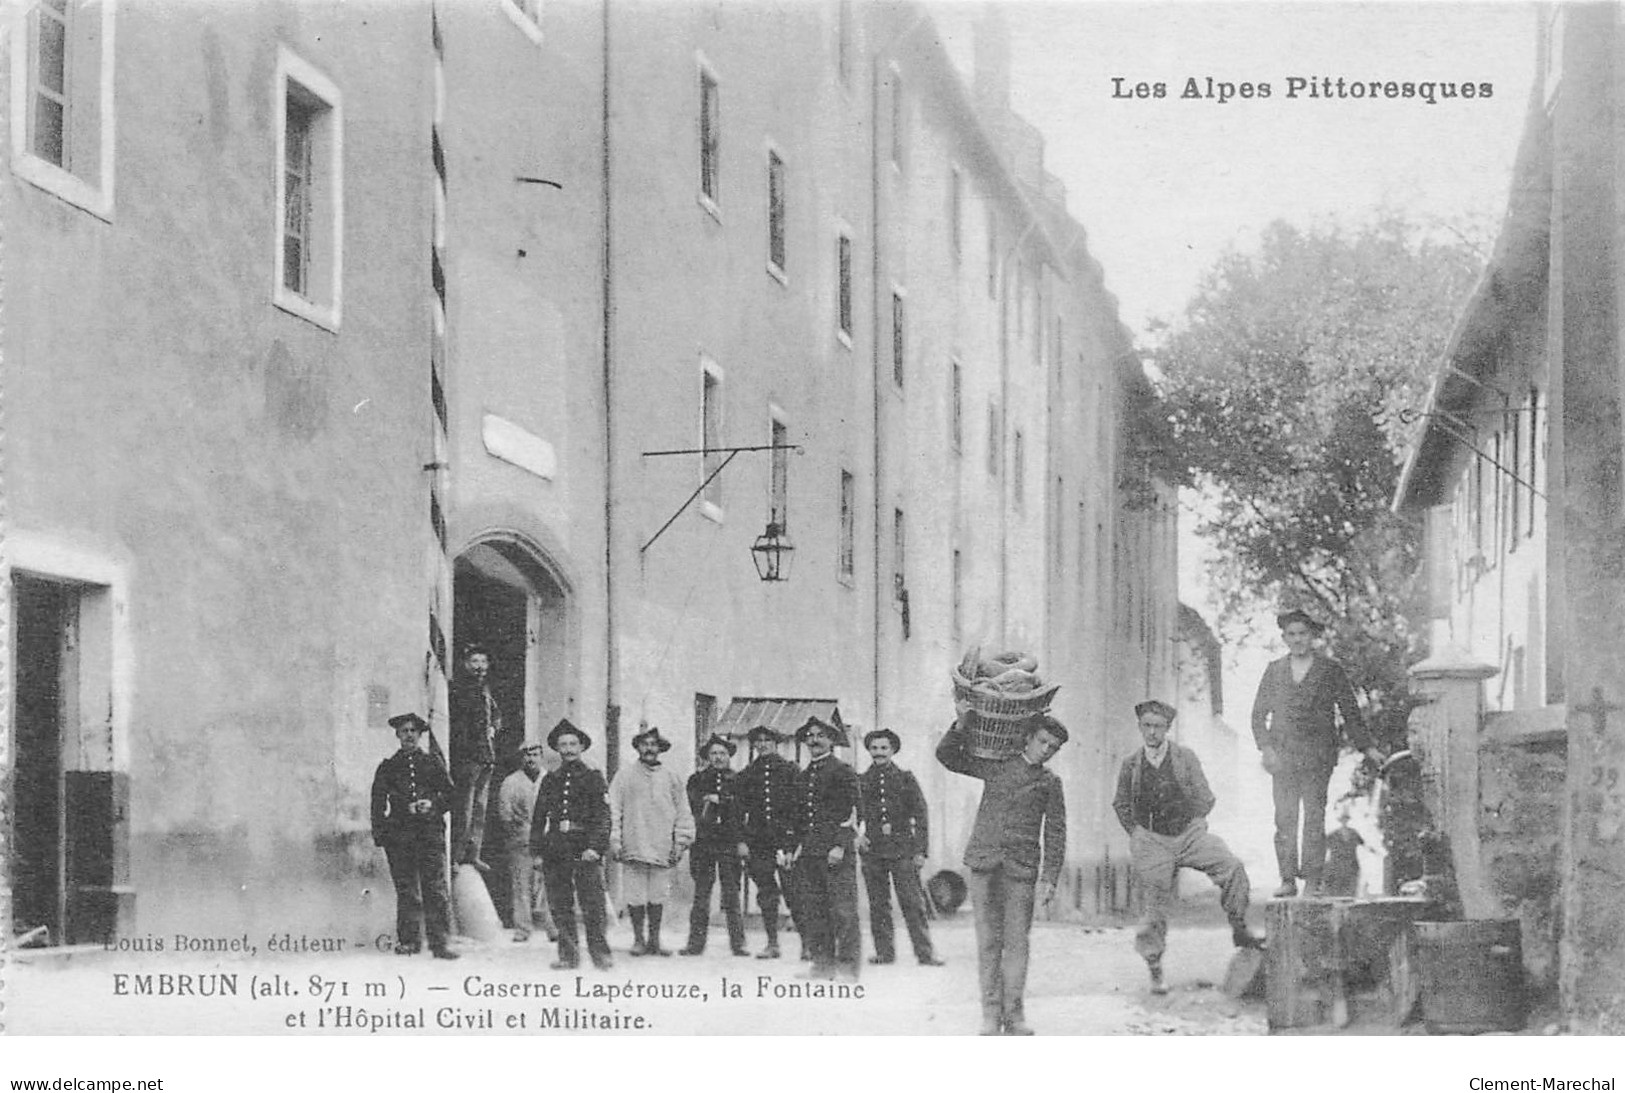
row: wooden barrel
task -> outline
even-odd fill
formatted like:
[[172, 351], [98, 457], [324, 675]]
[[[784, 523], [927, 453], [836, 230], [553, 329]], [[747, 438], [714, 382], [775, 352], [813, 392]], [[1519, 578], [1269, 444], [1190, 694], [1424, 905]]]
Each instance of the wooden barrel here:
[[1413, 925], [1423, 1021], [1431, 1033], [1473, 1033], [1522, 1030], [1527, 1018], [1520, 922], [1515, 918], [1440, 922], [1420, 922]]

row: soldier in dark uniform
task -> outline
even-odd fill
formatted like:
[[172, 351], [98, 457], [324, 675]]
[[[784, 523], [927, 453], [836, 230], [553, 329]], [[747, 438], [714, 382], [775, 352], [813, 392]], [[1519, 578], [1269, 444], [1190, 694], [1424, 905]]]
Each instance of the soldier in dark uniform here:
[[777, 753], [777, 735], [765, 726], [755, 726], [747, 736], [754, 760], [738, 775], [735, 784], [739, 838], [737, 854], [742, 859], [757, 890], [758, 905], [763, 918], [767, 944], [757, 956], [760, 960], [780, 957], [778, 938], [780, 894], [799, 930], [802, 914], [790, 858], [797, 842], [795, 814], [797, 766]]
[[696, 839], [689, 852], [691, 873], [695, 886], [688, 942], [680, 955], [697, 956], [704, 952], [709, 925], [711, 887], [720, 880], [720, 899], [733, 955], [746, 956], [740, 892], [742, 866], [735, 850], [738, 842], [737, 813], [734, 784], [737, 777], [729, 765], [737, 745], [714, 733], [701, 749], [706, 766], [689, 777], [685, 789], [696, 824]]
[[799, 922], [813, 965], [800, 975], [809, 978], [834, 978], [837, 974], [854, 979], [858, 978], [861, 935], [857, 906], [855, 841], [860, 792], [856, 771], [833, 755], [833, 745], [845, 742], [836, 728], [813, 718], [797, 733], [812, 758], [800, 775], [797, 796], [796, 884], [800, 901]]
[[396, 953], [409, 956], [422, 950], [421, 918], [434, 957], [454, 960], [459, 955], [447, 947], [449, 913], [443, 819], [447, 812], [453, 788], [442, 761], [419, 748], [419, 738], [430, 726], [414, 712], [391, 717], [388, 724], [395, 730], [400, 748], [378, 766], [371, 788], [371, 829], [374, 842], [384, 849], [396, 893]]
[[452, 851], [455, 864], [472, 864], [482, 872], [490, 869], [482, 855], [489, 794], [495, 766], [495, 742], [502, 729], [502, 715], [488, 687], [489, 651], [481, 644], [466, 645], [463, 663], [449, 690], [451, 761], [455, 774], [456, 802], [452, 817]]
[[856, 842], [862, 854], [862, 871], [868, 896], [875, 953], [869, 963], [889, 964], [895, 961], [894, 925], [891, 910], [891, 891], [894, 886], [917, 961], [922, 965], [935, 966], [944, 963], [934, 955], [919, 875], [929, 848], [929, 832], [926, 802], [915, 776], [897, 766], [892, 757], [900, 750], [900, 738], [889, 729], [876, 729], [863, 738], [872, 763], [860, 778], [862, 832]]
[[556, 969], [576, 968], [579, 963], [576, 904], [579, 899], [589, 955], [597, 968], [606, 969], [613, 965], [605, 933], [605, 902], [602, 862], [609, 855], [611, 824], [607, 785], [601, 772], [586, 766], [579, 757], [591, 746], [591, 738], [566, 719], [559, 722], [548, 736], [548, 744], [563, 760], [558, 768], [542, 777], [532, 818], [531, 851], [541, 859], [546, 894], [558, 933], [558, 958], [551, 966]]

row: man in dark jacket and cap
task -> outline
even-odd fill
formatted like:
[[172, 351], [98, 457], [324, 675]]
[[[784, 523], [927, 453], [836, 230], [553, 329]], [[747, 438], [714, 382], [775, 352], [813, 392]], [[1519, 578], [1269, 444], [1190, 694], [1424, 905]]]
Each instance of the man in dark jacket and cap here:
[[1167, 738], [1177, 711], [1169, 705], [1153, 698], [1134, 707], [1144, 745], [1122, 761], [1113, 802], [1114, 813], [1129, 836], [1135, 882], [1142, 913], [1135, 940], [1136, 950], [1148, 964], [1153, 994], [1166, 993], [1161, 964], [1167, 942], [1167, 904], [1173, 899], [1179, 868], [1192, 868], [1204, 873], [1220, 887], [1220, 903], [1231, 925], [1234, 945], [1245, 948], [1259, 947], [1259, 941], [1247, 930], [1246, 915], [1250, 900], [1250, 882], [1244, 866], [1221, 839], [1208, 831], [1206, 818], [1216, 802], [1196, 754]]
[[888, 728], [871, 730], [863, 739], [872, 762], [859, 779], [861, 794], [861, 832], [857, 840], [870, 910], [872, 939], [876, 950], [869, 962], [886, 965], [895, 961], [895, 938], [890, 894], [894, 886], [916, 958], [921, 965], [934, 966], [944, 963], [934, 953], [919, 874], [929, 850], [929, 824], [925, 799], [915, 776], [897, 765], [894, 758], [902, 745], [898, 735]]
[[1274, 847], [1282, 883], [1273, 895], [1285, 899], [1297, 895], [1297, 880], [1306, 881], [1305, 895], [1319, 895], [1325, 854], [1325, 814], [1329, 783], [1343, 739], [1377, 765], [1384, 759], [1368, 731], [1344, 668], [1313, 647], [1325, 627], [1299, 609], [1276, 616], [1289, 654], [1270, 663], [1262, 676], [1251, 714], [1252, 731], [1266, 770], [1271, 774], [1274, 811]]
[[449, 912], [443, 820], [449, 809], [453, 786], [442, 762], [419, 747], [420, 736], [429, 730], [426, 722], [415, 712], [389, 718], [400, 748], [378, 766], [371, 788], [371, 829], [374, 842], [384, 849], [396, 895], [396, 954], [411, 955], [421, 951], [420, 919], [434, 957], [454, 960], [459, 955], [447, 947]]
[[610, 850], [611, 819], [607, 797], [608, 789], [602, 773], [585, 765], [580, 757], [591, 745], [591, 737], [564, 718], [550, 732], [547, 745], [561, 756], [561, 766], [542, 777], [531, 825], [531, 849], [541, 859], [545, 890], [558, 934], [558, 958], [552, 966], [556, 969], [576, 968], [579, 963], [576, 905], [579, 900], [588, 951], [595, 965], [603, 970], [613, 966], [605, 931], [606, 917], [602, 865]]
[[710, 919], [710, 903], [713, 886], [720, 885], [720, 901], [728, 932], [731, 952], [736, 956], [746, 956], [741, 900], [742, 864], [735, 850], [739, 842], [738, 807], [735, 792], [736, 773], [730, 767], [737, 746], [730, 740], [713, 732], [701, 748], [702, 767], [687, 779], [686, 792], [696, 825], [696, 838], [689, 851], [690, 871], [695, 885], [687, 945], [679, 953], [688, 956], [701, 955], [705, 949]]
[[747, 737], [753, 759], [739, 775], [734, 786], [739, 818], [737, 854], [744, 864], [755, 887], [766, 934], [766, 944], [757, 959], [777, 959], [780, 955], [778, 936], [780, 895], [799, 930], [801, 921], [800, 901], [794, 877], [791, 858], [797, 844], [796, 811], [796, 787], [800, 772], [795, 764], [777, 753], [779, 738], [769, 727], [760, 725], [751, 729]]

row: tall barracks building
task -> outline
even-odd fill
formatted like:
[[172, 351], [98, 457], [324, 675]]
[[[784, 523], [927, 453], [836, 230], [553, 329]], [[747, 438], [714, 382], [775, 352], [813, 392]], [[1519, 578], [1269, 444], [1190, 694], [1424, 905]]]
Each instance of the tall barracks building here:
[[[336, 929], [390, 921], [387, 875], [366, 828], [371, 771], [395, 745], [386, 717], [430, 705], [435, 624], [450, 644], [490, 644], [510, 742], [568, 717], [595, 735], [594, 761], [613, 768], [643, 722], [678, 741], [667, 760], [687, 769], [698, 738], [835, 704], [851, 732], [893, 727], [933, 806], [932, 869], [957, 867], [980, 787], [940, 771], [930, 753], [952, 713], [947, 672], [971, 643], [1035, 653], [1074, 739], [1057, 760], [1071, 807], [1065, 906], [1090, 913], [1125, 850], [1108, 806], [1116, 758], [1133, 745], [1132, 702], [1174, 689], [1174, 510], [1130, 427], [1151, 393], [1035, 130], [1010, 111], [1010, 37], [995, 11], [979, 14], [972, 67], [955, 65], [929, 9], [908, 2], [584, 3], [573, 0], [209, 4], [44, 0], [16, 9], [4, 45], [3, 293], [4, 684], [11, 926], [74, 945], [120, 931]], [[793, 549], [787, 581], [760, 580], [750, 548], [772, 523]]]

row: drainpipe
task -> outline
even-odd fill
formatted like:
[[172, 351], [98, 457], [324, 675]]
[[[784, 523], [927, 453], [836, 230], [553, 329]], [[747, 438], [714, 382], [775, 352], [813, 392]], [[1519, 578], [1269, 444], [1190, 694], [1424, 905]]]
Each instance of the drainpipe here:
[[881, 718], [883, 622], [887, 608], [886, 590], [890, 582], [883, 579], [884, 495], [881, 489], [883, 446], [883, 406], [886, 395], [881, 346], [891, 345], [890, 337], [882, 337], [883, 320], [889, 319], [889, 291], [883, 292], [881, 231], [884, 158], [880, 146], [881, 120], [882, 60], [929, 18], [924, 10], [917, 10], [909, 23], [872, 54], [871, 73], [871, 240], [872, 262], [872, 386], [873, 552], [872, 703], [873, 727], [879, 727]]
[[611, 182], [611, 82], [610, 13], [612, 0], [601, 0], [602, 81], [601, 88], [601, 193], [602, 212], [601, 293], [602, 304], [601, 329], [603, 420], [604, 506], [605, 682], [605, 753], [606, 777], [613, 777], [618, 764], [619, 750], [618, 648], [615, 549], [615, 492], [613, 313]]
[[1009, 272], [1011, 260], [1020, 250], [1037, 225], [1037, 220], [1029, 220], [1019, 237], [1003, 257], [1000, 264], [1000, 423], [1001, 427], [999, 461], [1000, 470], [999, 483], [1000, 510], [999, 529], [999, 643], [1002, 648], [1007, 644], [1008, 592], [1008, 528], [1010, 495], [1008, 467], [1005, 460], [1005, 452], [1010, 441], [1009, 379]]

